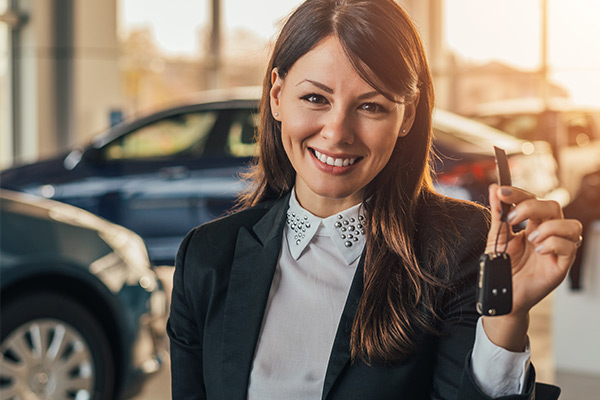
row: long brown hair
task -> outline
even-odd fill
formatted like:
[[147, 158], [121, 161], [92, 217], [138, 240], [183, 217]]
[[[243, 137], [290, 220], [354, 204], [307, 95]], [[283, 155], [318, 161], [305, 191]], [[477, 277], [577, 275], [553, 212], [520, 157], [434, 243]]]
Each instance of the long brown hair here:
[[415, 336], [417, 331], [436, 332], [438, 290], [445, 287], [445, 281], [438, 272], [451, 246], [436, 240], [437, 251], [424, 253], [437, 255], [425, 267], [419, 264], [415, 248], [416, 217], [418, 205], [434, 197], [430, 173], [430, 156], [432, 136], [432, 111], [434, 98], [432, 80], [422, 44], [416, 29], [407, 15], [393, 0], [307, 0], [289, 17], [276, 42], [263, 84], [258, 135], [259, 157], [250, 176], [254, 187], [239, 199], [244, 208], [268, 199], [280, 198], [291, 190], [295, 181], [295, 172], [283, 148], [280, 123], [273, 118], [270, 106], [271, 72], [275, 67], [283, 80], [295, 62], [325, 38], [332, 35], [337, 37], [357, 72], [367, 82], [390, 100], [418, 101], [415, 121], [409, 133], [398, 139], [389, 162], [366, 188], [363, 200], [367, 216], [367, 238], [364, 263], [364, 288], [354, 321], [351, 339], [352, 355], [367, 361], [400, 361], [416, 349]]

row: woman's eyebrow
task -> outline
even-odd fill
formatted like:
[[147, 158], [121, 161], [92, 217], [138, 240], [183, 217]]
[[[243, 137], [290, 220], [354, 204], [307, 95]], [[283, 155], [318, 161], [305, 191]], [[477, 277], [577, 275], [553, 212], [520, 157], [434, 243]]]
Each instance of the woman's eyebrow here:
[[306, 82], [308, 82], [330, 94], [333, 94], [334, 90], [325, 85], [317, 81], [312, 80], [308, 79], [304, 79], [304, 80], [300, 82], [295, 86], [298, 86], [303, 83]]
[[374, 97], [381, 94], [377, 91], [372, 91], [363, 94], [359, 96], [358, 95], [358, 99], [366, 99]]
[[[309, 79], [305, 79], [301, 81], [295, 86], [298, 86], [303, 83], [306, 82], [310, 83], [326, 92], [330, 94], [331, 94], [335, 93], [333, 89], [317, 81], [316, 81]], [[381, 94], [377, 91], [372, 91], [360, 95], [359, 94], [358, 99], [365, 99], [374, 97]]]

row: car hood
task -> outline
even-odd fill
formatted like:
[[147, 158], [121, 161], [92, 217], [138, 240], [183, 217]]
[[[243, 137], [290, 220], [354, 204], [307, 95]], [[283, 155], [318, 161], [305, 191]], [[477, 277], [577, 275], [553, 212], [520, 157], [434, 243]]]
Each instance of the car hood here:
[[20, 165], [0, 171], [0, 187], [13, 190], [22, 190], [23, 187], [30, 186], [39, 186], [51, 183], [56, 183], [57, 177], [64, 176], [65, 169], [64, 161], [68, 154], [67, 153], [49, 159], [29, 164]]
[[[64, 256], [80, 265], [90, 265], [90, 269], [103, 280], [105, 284], [115, 292], [119, 291], [123, 284], [136, 284], [142, 277], [151, 275], [151, 266], [146, 249], [141, 237], [126, 228], [112, 223], [82, 209], [63, 203], [28, 194], [6, 190], [0, 190], [1, 210], [3, 215], [25, 215], [29, 221], [41, 221], [41, 226], [52, 226], [51, 233], [42, 228], [41, 235], [46, 234], [48, 238], [56, 241], [56, 246], [47, 247], [47, 243], [42, 243], [41, 253]], [[8, 251], [4, 256], [12, 254], [24, 254], [21, 246], [17, 243], [15, 248], [21, 249]], [[26, 253], [28, 257], [32, 256], [29, 248]], [[78, 246], [72, 248], [74, 242]]]
[[18, 211], [19, 213], [33, 216], [39, 219], [53, 220], [59, 223], [71, 225], [95, 231], [103, 234], [115, 236], [119, 234], [124, 233], [135, 235], [134, 233], [121, 226], [112, 223], [89, 212], [79, 208], [60, 202], [24, 193], [2, 189], [0, 192], [0, 199], [3, 203], [3, 209]]

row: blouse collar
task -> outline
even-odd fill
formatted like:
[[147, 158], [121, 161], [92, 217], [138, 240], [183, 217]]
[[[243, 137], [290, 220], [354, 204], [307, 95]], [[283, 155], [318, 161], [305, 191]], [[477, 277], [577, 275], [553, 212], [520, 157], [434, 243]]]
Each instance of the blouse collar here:
[[341, 255], [348, 265], [352, 264], [362, 253], [365, 243], [365, 231], [364, 227], [365, 219], [361, 203], [341, 212], [326, 218], [318, 217], [301, 207], [296, 198], [295, 190], [292, 189], [286, 221], [286, 236], [291, 255], [296, 260], [300, 257], [304, 250], [311, 242], [315, 235], [330, 237]]

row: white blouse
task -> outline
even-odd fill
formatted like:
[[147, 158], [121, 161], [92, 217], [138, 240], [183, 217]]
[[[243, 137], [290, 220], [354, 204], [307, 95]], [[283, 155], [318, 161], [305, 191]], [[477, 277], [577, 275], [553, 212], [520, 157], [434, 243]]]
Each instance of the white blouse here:
[[[263, 320], [263, 324], [254, 357], [248, 389], [248, 400], [312, 400], [321, 398], [326, 370], [337, 329], [355, 271], [365, 244], [361, 204], [324, 219], [315, 216], [300, 206], [293, 191], [291, 195], [283, 241]], [[485, 393], [493, 397], [521, 392], [529, 365], [529, 349], [523, 353], [512, 353], [494, 345], [486, 336], [480, 320], [477, 325], [476, 337], [472, 359], [475, 381]]]

